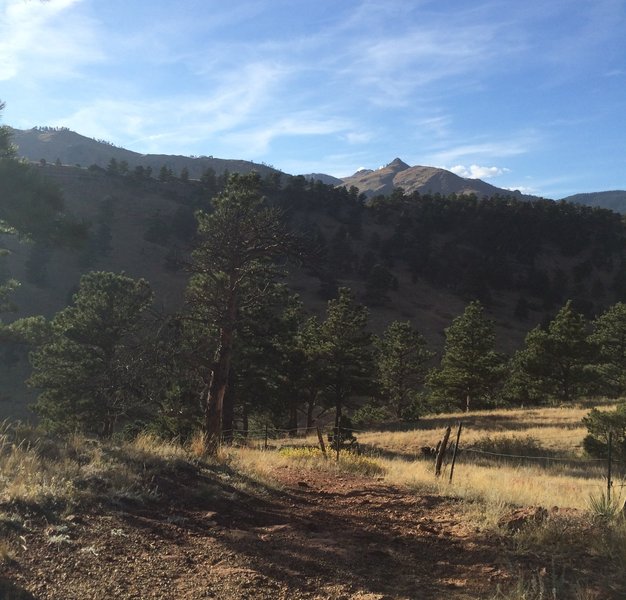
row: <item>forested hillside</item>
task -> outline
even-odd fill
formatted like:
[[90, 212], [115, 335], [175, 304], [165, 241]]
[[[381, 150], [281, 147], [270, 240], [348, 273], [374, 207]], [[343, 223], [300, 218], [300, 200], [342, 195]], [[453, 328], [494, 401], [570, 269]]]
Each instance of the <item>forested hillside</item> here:
[[[285, 262], [271, 281], [285, 281], [288, 287], [265, 295], [264, 304], [252, 308], [236, 335], [251, 342], [243, 354], [233, 356], [233, 375], [242, 395], [247, 388], [263, 396], [262, 411], [292, 410], [266, 404], [284, 373], [268, 374], [275, 363], [300, 356], [297, 349], [278, 341], [276, 326], [299, 329], [307, 314], [322, 318], [341, 287], [353, 290], [344, 302], [367, 306], [369, 314], [363, 323], [364, 331], [381, 333], [394, 321], [410, 321], [434, 354], [443, 348], [444, 331], [472, 300], [479, 300], [495, 324], [494, 347], [509, 354], [520, 347], [526, 332], [539, 323], [547, 324], [566, 300], [572, 300], [572, 308], [591, 319], [625, 296], [626, 278], [624, 267], [624, 229], [620, 216], [607, 210], [542, 200], [530, 202], [508, 198], [394, 193], [366, 200], [354, 187], [348, 190], [296, 177], [284, 181], [272, 172], [259, 180], [259, 190], [300, 243], [297, 260]], [[86, 234], [68, 247], [39, 236], [29, 241], [5, 240], [14, 253], [4, 261], [5, 274], [23, 282], [13, 296], [19, 312], [5, 315], [5, 321], [40, 313], [48, 319], [68, 304], [79, 287], [80, 276], [91, 271], [111, 271], [146, 280], [155, 294], [154, 308], [163, 317], [185, 308], [185, 290], [188, 285], [191, 251], [197, 244], [195, 211], [213, 211], [211, 199], [224, 190], [228, 177], [207, 169], [199, 181], [168, 174], [156, 180], [140, 169], [122, 173], [112, 165], [107, 169], [39, 165], [36, 175], [54, 182], [63, 191], [66, 213]], [[18, 382], [29, 374], [24, 359], [31, 346], [18, 341], [5, 344], [5, 377], [4, 412], [24, 414], [24, 398], [29, 397]], [[199, 387], [178, 392], [192, 399], [200, 393], [207, 363], [204, 358], [194, 376]], [[371, 391], [357, 387], [348, 395], [367, 396]], [[281, 321], [290, 302], [293, 314], [290, 321]], [[301, 298], [302, 306], [287, 299], [294, 292]], [[311, 400], [306, 411], [311, 422], [315, 402]], [[293, 407], [291, 423], [297, 422], [298, 407]], [[211, 342], [205, 340], [205, 353], [211, 354]], [[256, 340], [265, 337], [265, 343], [255, 349]], [[325, 399], [327, 409], [335, 402]]]

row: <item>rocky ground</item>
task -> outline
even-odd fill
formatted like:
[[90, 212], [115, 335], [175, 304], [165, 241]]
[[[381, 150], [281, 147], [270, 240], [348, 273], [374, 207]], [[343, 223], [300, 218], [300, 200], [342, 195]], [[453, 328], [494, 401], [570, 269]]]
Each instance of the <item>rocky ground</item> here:
[[[198, 473], [200, 494], [195, 495], [189, 482], [176, 488], [171, 481], [155, 482], [162, 489], [158, 500], [148, 504], [127, 500], [112, 507], [106, 504], [58, 517], [51, 522], [44, 515], [33, 513], [13, 536], [14, 557], [0, 565], [0, 598], [7, 599], [67, 600], [144, 599], [334, 599], [375, 600], [496, 598], [498, 586], [505, 590], [519, 580], [520, 570], [547, 579], [551, 564], [545, 556], [514, 555], [508, 537], [482, 531], [471, 522], [457, 500], [419, 494], [375, 479], [283, 468], [277, 472], [278, 488], [265, 488], [227, 484], [229, 473], [222, 473], [218, 490], [210, 477]], [[603, 586], [602, 563], [582, 556], [574, 576], [596, 591], [592, 598], [625, 598], [620, 591]], [[546, 598], [553, 598], [546, 583]]]

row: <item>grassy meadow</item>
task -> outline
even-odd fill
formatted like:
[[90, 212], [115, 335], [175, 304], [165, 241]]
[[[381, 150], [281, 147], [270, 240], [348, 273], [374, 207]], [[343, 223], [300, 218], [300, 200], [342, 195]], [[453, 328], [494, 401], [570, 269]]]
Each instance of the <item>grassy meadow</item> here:
[[[290, 463], [313, 469], [346, 470], [361, 474], [373, 473], [389, 482], [438, 493], [503, 505], [534, 506], [587, 509], [592, 498], [600, 496], [606, 489], [606, 461], [590, 459], [583, 454], [582, 443], [587, 431], [581, 420], [589, 412], [589, 408], [574, 407], [481, 411], [428, 416], [422, 419], [414, 429], [403, 431], [356, 432], [362, 454], [359, 458], [343, 451], [338, 464], [333, 453], [327, 461], [316, 448], [317, 436], [271, 440], [269, 451], [263, 451], [259, 443], [232, 451], [233, 459], [244, 469], [270, 479], [272, 470]], [[463, 425], [453, 480], [449, 482], [449, 456], [440, 479], [434, 476], [434, 459], [422, 457], [421, 447], [435, 447], [447, 425], [452, 425], [451, 442], [455, 439], [456, 425], [461, 420]], [[614, 497], [620, 497], [622, 483], [618, 466], [614, 465]]]
[[[606, 488], [606, 461], [590, 459], [583, 454], [582, 443], [586, 430], [581, 421], [590, 409], [575, 407], [482, 411], [424, 417], [412, 430], [356, 432], [362, 455], [342, 450], [339, 462], [331, 450], [326, 460], [318, 448], [316, 436], [271, 439], [266, 451], [262, 440], [252, 439], [244, 446], [223, 449], [220, 460], [272, 486], [272, 471], [282, 466], [329, 471], [346, 471], [365, 476], [375, 476], [388, 482], [446, 495], [504, 505], [554, 507], [584, 509], [589, 507], [591, 498], [600, 496]], [[108, 445], [76, 435], [60, 441], [48, 438], [31, 427], [5, 425], [0, 432], [0, 502], [50, 503], [62, 498], [69, 503], [84, 500], [91, 483], [105, 481], [108, 492], [113, 495], [151, 495], [144, 482], [151, 470], [175, 470], [179, 464], [197, 460], [203, 451], [197, 440], [185, 447], [144, 434], [132, 441]], [[446, 460], [441, 478], [434, 475], [434, 459], [422, 456], [421, 447], [435, 447], [447, 424], [452, 425], [452, 442], [459, 420], [463, 426], [453, 480], [449, 483], [450, 455]], [[614, 497], [619, 498], [624, 483], [618, 465], [614, 465]]]

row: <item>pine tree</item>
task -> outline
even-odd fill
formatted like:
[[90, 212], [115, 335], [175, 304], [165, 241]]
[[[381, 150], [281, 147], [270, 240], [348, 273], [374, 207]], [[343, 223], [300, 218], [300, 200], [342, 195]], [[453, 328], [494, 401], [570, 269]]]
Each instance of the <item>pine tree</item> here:
[[82, 277], [72, 305], [59, 312], [49, 323], [49, 334], [45, 340], [31, 355], [33, 372], [28, 384], [41, 390], [35, 409], [51, 429], [70, 431], [77, 428], [96, 432], [109, 438], [117, 419], [129, 413], [133, 406], [141, 402], [143, 394], [139, 382], [143, 365], [138, 334], [142, 315], [152, 301], [152, 293], [146, 281], [106, 272], [92, 272]]
[[[35, 169], [24, 162], [16, 159], [15, 149], [11, 142], [10, 130], [3, 125], [0, 129], [0, 234], [18, 234], [22, 237], [44, 245], [61, 244], [70, 245], [82, 239], [85, 233], [85, 227], [71, 221], [64, 213], [64, 204], [62, 195], [59, 189], [44, 178], [39, 170]], [[0, 281], [0, 312], [12, 307], [8, 297], [18, 284], [15, 280]], [[0, 255], [7, 254], [6, 250], [0, 249]], [[0, 113], [4, 107], [4, 103], [0, 102]]]
[[571, 301], [568, 301], [549, 324], [547, 330], [536, 327], [527, 334], [523, 348], [519, 353], [517, 363], [523, 374], [542, 395], [544, 399], [563, 402], [570, 402], [577, 399], [589, 388], [594, 378], [594, 372], [588, 367], [593, 361], [593, 347], [587, 336], [587, 323], [582, 315], [574, 311]]
[[434, 352], [427, 349], [425, 338], [407, 322], [393, 321], [376, 344], [376, 354], [379, 390], [380, 397], [398, 419], [402, 418], [405, 411], [416, 399], [419, 388], [423, 385], [426, 372], [426, 364], [434, 356]]
[[338, 298], [329, 301], [325, 320], [320, 324], [315, 343], [315, 354], [320, 367], [326, 401], [335, 409], [335, 428], [340, 426], [344, 408], [352, 398], [368, 393], [372, 390], [373, 374], [371, 335], [367, 332], [368, 312], [366, 308], [355, 301], [354, 296], [349, 288], [340, 288]]
[[626, 304], [619, 302], [611, 307], [593, 322], [593, 333], [588, 340], [598, 348], [596, 369], [601, 390], [615, 397], [624, 395], [626, 391]]
[[432, 370], [427, 376], [427, 384], [435, 399], [445, 404], [452, 402], [455, 406], [464, 406], [467, 411], [473, 406], [482, 404], [494, 398], [496, 390], [502, 379], [502, 359], [495, 351], [495, 335], [493, 323], [485, 317], [482, 305], [479, 301], [473, 301], [466, 308], [462, 315], [454, 319], [452, 325], [445, 330], [446, 339], [440, 367]]
[[192, 275], [187, 292], [187, 298], [196, 319], [205, 321], [208, 331], [218, 331], [218, 345], [210, 369], [211, 373], [206, 396], [205, 438], [208, 452], [216, 452], [222, 428], [224, 397], [228, 384], [235, 343], [235, 334], [242, 309], [255, 303], [265, 292], [268, 283], [273, 280], [277, 272], [272, 260], [288, 253], [293, 247], [293, 240], [287, 230], [280, 212], [268, 206], [260, 194], [261, 181], [257, 173], [243, 176], [236, 174], [231, 177], [225, 190], [213, 200], [213, 213], [197, 212], [199, 243], [192, 255]]

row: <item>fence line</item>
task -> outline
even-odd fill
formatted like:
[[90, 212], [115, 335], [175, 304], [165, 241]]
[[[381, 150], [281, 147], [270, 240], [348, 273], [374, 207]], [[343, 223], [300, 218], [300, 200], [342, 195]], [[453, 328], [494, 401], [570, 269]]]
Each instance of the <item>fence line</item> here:
[[[582, 462], [586, 463], [591, 462], [606, 462], [606, 459], [590, 458], [589, 459], [572, 457], [571, 458], [565, 457], [535, 456], [518, 455], [492, 452], [477, 449], [469, 447], [471, 448], [462, 448], [462, 452], [470, 452], [476, 454], [480, 454], [492, 456], [521, 459], [530, 460], [547, 460], [573, 462]], [[618, 461], [612, 461], [615, 463]]]

